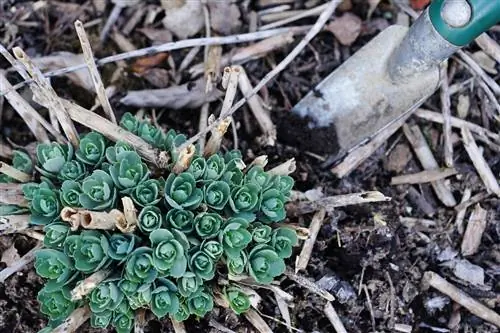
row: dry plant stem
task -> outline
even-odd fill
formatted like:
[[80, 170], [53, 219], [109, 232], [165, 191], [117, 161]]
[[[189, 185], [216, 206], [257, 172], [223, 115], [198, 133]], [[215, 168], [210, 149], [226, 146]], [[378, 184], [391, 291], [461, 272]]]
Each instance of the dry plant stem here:
[[454, 208], [457, 212], [461, 210], [467, 209], [469, 207], [475, 204], [480, 202], [485, 199], [492, 195], [486, 192], [482, 192], [477, 194], [476, 194], [466, 201], [462, 203], [461, 203], [455, 207]]
[[[219, 66], [240, 65], [248, 61], [256, 59], [264, 56], [275, 50], [279, 49], [286, 45], [291, 44], [294, 40], [294, 31], [290, 32], [268, 38], [248, 46], [234, 49], [230, 52], [222, 55]], [[192, 78], [196, 77], [203, 73], [204, 69], [204, 63], [198, 63], [190, 68], [189, 72]], [[298, 31], [295, 33], [300, 33], [303, 31]]]
[[102, 81], [94, 59], [93, 52], [85, 30], [81, 21], [78, 20], [74, 23], [77, 34], [79, 38], [82, 49], [85, 62], [86, 63], [91, 77], [100, 103], [104, 111], [107, 116], [113, 123], [117, 124], [116, 118], [106, 94], [105, 88]]
[[171, 171], [177, 174], [178, 174], [188, 169], [189, 166], [196, 152], [196, 149], [194, 145], [191, 145], [179, 153], [179, 156], [177, 161], [173, 167]]
[[337, 177], [342, 178], [349, 174], [355, 169], [364, 161], [369, 157], [397, 131], [406, 121], [412, 113], [410, 110], [410, 112], [385, 128], [364, 145], [356, 148], [349, 152], [342, 162], [331, 169], [331, 172], [335, 174]]
[[4, 158], [9, 159], [11, 158], [13, 153], [11, 147], [8, 145], [2, 142], [0, 142], [0, 157]]
[[[405, 124], [403, 127], [403, 131], [411, 145], [418, 159], [424, 168], [428, 170], [439, 169], [437, 162], [434, 157], [432, 152], [425, 139], [422, 133], [417, 125], [410, 127]], [[443, 204], [449, 207], [455, 206], [456, 202], [451, 191], [444, 181], [445, 180], [436, 180], [438, 181], [430, 182], [437, 196]]]
[[320, 230], [326, 215], [326, 210], [322, 207], [313, 217], [310, 224], [309, 229], [309, 235], [308, 239], [304, 243], [300, 255], [296, 258], [295, 267], [295, 271], [296, 273], [301, 270], [305, 270], [311, 257], [315, 242], [318, 234]]
[[486, 33], [482, 33], [482, 34], [478, 36], [475, 40], [475, 41], [482, 50], [491, 57], [496, 60], [496, 62], [500, 64], [500, 47], [498, 43]]
[[106, 38], [111, 28], [114, 24], [118, 18], [121, 12], [123, 7], [121, 6], [115, 5], [112, 10], [107, 20], [106, 21], [105, 25], [102, 30], [100, 36], [100, 41], [103, 42]]
[[23, 207], [28, 207], [28, 203], [24, 196], [22, 189], [22, 184], [8, 183], [0, 183], [0, 204], [4, 204], [15, 205]]
[[75, 288], [71, 292], [71, 297], [72, 301], [76, 301], [82, 299], [87, 295], [91, 293], [95, 288], [111, 274], [113, 270], [110, 267], [109, 269], [101, 270], [94, 273], [78, 283]]
[[242, 66], [238, 66], [240, 70], [240, 74], [238, 80], [239, 88], [243, 95], [247, 98], [249, 107], [257, 121], [258, 124], [265, 137], [264, 141], [266, 145], [274, 146], [276, 141], [277, 135], [276, 129], [271, 119], [269, 114], [263, 107], [260, 99], [258, 95], [256, 94], [250, 97], [246, 97], [249, 95], [253, 88], [247, 75]]
[[[40, 70], [36, 67], [32, 61], [20, 47], [14, 47], [13, 52], [17, 59], [22, 62], [35, 82], [43, 92], [43, 96], [36, 96], [39, 102], [45, 103], [50, 112], [55, 114], [66, 136], [74, 147], [78, 147], [79, 137], [73, 123], [61, 101], [47, 79], [43, 75]], [[37, 90], [32, 91], [36, 94]]]
[[[205, 130], [207, 126], [209, 112], [209, 108], [210, 104], [206, 103], [202, 105], [200, 114], [199, 123], [199, 131], [201, 132]], [[200, 154], [204, 155], [204, 149], [206, 137], [202, 136], [199, 141], [200, 153]]]
[[244, 315], [247, 320], [253, 325], [258, 332], [263, 333], [273, 333], [273, 332], [266, 322], [263, 319], [255, 309], [250, 308], [250, 309], [245, 312]]
[[26, 230], [21, 230], [19, 233], [27, 236], [37, 240], [39, 241], [43, 241], [45, 236], [41, 233], [33, 230], [31, 229], [24, 229]]
[[331, 0], [326, 8], [311, 29], [306, 35], [287, 56], [256, 85], [249, 95], [241, 99], [226, 113], [221, 113], [218, 119], [204, 131], [197, 134], [188, 140], [183, 146], [195, 143], [199, 138], [218, 125], [222, 120], [231, 115], [242, 106], [246, 103], [247, 98], [259, 92], [267, 83], [288, 66], [288, 65], [309, 43], [321, 30], [334, 11], [338, 4], [338, 0]]
[[[326, 8], [327, 8], [328, 4], [324, 4], [308, 10], [303, 11], [298, 14], [288, 18], [262, 26], [259, 29], [260, 31], [274, 28], [279, 27], [303, 18], [312, 16], [316, 16], [323, 12]], [[333, 0], [339, 3], [342, 2], [339, 0]]]
[[[496, 142], [500, 144], [500, 135], [496, 133], [490, 131], [478, 125], [455, 117], [450, 117], [451, 125], [456, 128], [466, 128], [475, 133], [481, 136], [484, 136], [490, 138]], [[415, 112], [415, 116], [430, 121], [442, 124], [444, 123], [444, 118], [442, 114], [435, 112], [423, 109], [419, 109]]]
[[347, 333], [347, 332], [340, 318], [331, 303], [332, 302], [327, 302], [324, 308], [324, 312], [326, 316], [332, 324], [334, 328], [337, 333]]
[[78, 328], [90, 318], [91, 311], [88, 305], [84, 305], [84, 306], [73, 311], [69, 317], [65, 319], [63, 323], [56, 327], [51, 333], [71, 333], [75, 332]]
[[24, 121], [37, 140], [37, 141], [42, 142], [48, 142], [50, 141], [46, 131], [40, 124], [39, 119], [42, 118], [34, 108], [15, 91], [9, 89], [12, 88], [9, 82], [4, 75], [3, 71], [0, 71], [0, 86], [3, 89], [7, 89], [10, 91], [5, 94], [5, 98]]
[[296, 163], [295, 158], [291, 158], [283, 163], [267, 171], [269, 174], [274, 175], [289, 175], [296, 171]]
[[274, 294], [276, 301], [277, 304], [281, 314], [288, 327], [288, 328], [291, 333], [291, 319], [290, 315], [289, 306], [287, 302], [284, 298], [280, 296], [280, 294], [275, 292]]
[[[463, 235], [464, 231], [464, 227], [463, 223], [466, 213], [466, 208], [459, 210], [456, 215], [455, 221], [455, 225], [459, 234]], [[471, 190], [468, 188], [466, 188], [463, 193], [463, 195], [460, 204], [462, 204], [466, 202], [470, 199], [471, 195]]]
[[418, 184], [437, 181], [451, 176], [456, 174], [459, 172], [453, 168], [443, 168], [445, 169], [431, 170], [427, 170], [411, 174], [402, 175], [393, 177], [391, 181], [390, 185], [413, 184]]
[[166, 152], [159, 152], [141, 138], [122, 128], [114, 124], [110, 121], [72, 102], [63, 99], [62, 102], [66, 108], [71, 118], [77, 122], [89, 128], [101, 133], [113, 141], [123, 141], [131, 146], [146, 160], [162, 168], [166, 167], [168, 163], [168, 156]]
[[64, 207], [61, 211], [60, 216], [62, 221], [67, 222], [71, 225], [71, 230], [73, 231], [77, 231], [80, 226], [81, 221], [78, 214], [78, 210], [74, 208], [70, 207]]
[[465, 149], [484, 184], [488, 193], [493, 193], [500, 197], [500, 187], [496, 178], [478, 147], [470, 131], [466, 128], [462, 128], [462, 137]]
[[109, 212], [98, 212], [85, 210], [83, 211], [79, 211], [81, 218], [81, 226], [86, 229], [111, 230], [115, 229], [116, 225], [120, 225], [124, 223], [125, 217], [123, 213], [116, 209], [114, 209]]
[[117, 224], [116, 226], [121, 232], [126, 233], [130, 233], [134, 231], [135, 231], [138, 222], [137, 215], [137, 209], [136, 209], [132, 200], [130, 197], [123, 197], [122, 200], [122, 204], [124, 212], [125, 220], [126, 223], [122, 225], [121, 224]]
[[265, 168], [268, 163], [268, 156], [266, 155], [261, 155], [254, 158], [254, 160], [245, 168], [248, 170], [254, 166], [259, 166], [263, 168]]
[[488, 97], [488, 98], [490, 101], [494, 106], [499, 114], [500, 114], [500, 104], [497, 98], [491, 90], [486, 84], [486, 83], [481, 80], [477, 80], [478, 83], [484, 91]]
[[335, 298], [332, 294], [325, 290], [321, 288], [315, 283], [311, 281], [307, 278], [303, 276], [297, 274], [291, 270], [292, 269], [287, 268], [284, 274], [290, 279], [298, 284], [303, 287], [329, 301], [333, 301], [336, 299]]
[[474, 72], [479, 75], [484, 82], [492, 91], [496, 96], [500, 96], [500, 87], [498, 83], [487, 74], [484, 71], [476, 62], [476, 61], [465, 52], [461, 50], [460, 50], [456, 52], [460, 57], [472, 70]]
[[[222, 141], [223, 137], [231, 123], [231, 119], [232, 118], [228, 117], [221, 122], [216, 128], [211, 131], [211, 135], [209, 139], [204, 148], [204, 157], [208, 157], [216, 153], [220, 148]], [[215, 120], [212, 114], [208, 120], [209, 124]], [[189, 146], [193, 146], [192, 144]]]
[[397, 323], [394, 325], [394, 329], [396, 332], [407, 333], [411, 333], [413, 328], [411, 327], [413, 326], [405, 324]]
[[363, 192], [348, 194], [334, 196], [322, 198], [314, 201], [304, 201], [296, 203], [289, 203], [287, 206], [287, 211], [288, 215], [293, 216], [301, 215], [313, 212], [323, 208], [329, 213], [338, 207], [367, 203], [385, 201], [389, 201], [392, 199], [377, 191], [366, 191], [368, 192]]
[[137, 313], [136, 311], [134, 326], [134, 333], [144, 333], [144, 329], [147, 324], [146, 317], [146, 309], [138, 309]]
[[173, 319], [171, 320], [172, 322], [173, 328], [175, 333], [187, 333], [185, 326], [183, 322], [179, 322]]
[[467, 256], [475, 254], [478, 250], [481, 243], [481, 239], [487, 225], [487, 211], [478, 204], [476, 204], [469, 218], [465, 232], [463, 238], [461, 245], [461, 252], [463, 256]]
[[18, 260], [11, 266], [9, 266], [0, 271], [0, 283], [4, 283], [8, 277], [9, 278], [12, 275], [20, 271], [25, 268], [25, 266], [32, 262], [34, 260], [35, 254], [36, 251], [41, 248], [41, 244], [39, 244], [36, 246]]
[[426, 290], [430, 287], [434, 288], [446, 295], [476, 316], [500, 328], [500, 315], [494, 311], [474, 299], [467, 294], [450, 283], [436, 273], [431, 271], [426, 271], [422, 279], [422, 289]]
[[450, 168], [453, 167], [453, 147], [451, 137], [451, 101], [449, 92], [449, 88], [447, 67], [447, 62], [440, 67], [441, 88], [440, 93], [441, 107], [444, 120], [443, 127], [444, 149], [444, 157], [445, 165]]
[[30, 215], [7, 215], [3, 216], [0, 216], [0, 235], [4, 235], [19, 232], [28, 228], [29, 227]]
[[32, 179], [31, 175], [30, 175], [19, 170], [15, 168], [4, 162], [0, 162], [0, 173], [4, 174], [22, 183], [24, 183], [28, 182]]

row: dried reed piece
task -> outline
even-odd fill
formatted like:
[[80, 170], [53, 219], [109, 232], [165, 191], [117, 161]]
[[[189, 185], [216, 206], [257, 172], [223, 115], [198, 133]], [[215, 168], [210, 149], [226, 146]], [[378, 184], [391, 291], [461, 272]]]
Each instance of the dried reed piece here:
[[[231, 118], [229, 117], [218, 123], [220, 124], [211, 130], [211, 135], [204, 148], [204, 156], [208, 157], [216, 153], [220, 148], [222, 141], [223, 137], [227, 131], [228, 128], [231, 123]], [[215, 118], [212, 114], [208, 119], [208, 123], [209, 125], [215, 121]]]
[[76, 301], [80, 300], [90, 293], [93, 290], [112, 273], [112, 269], [108, 268], [103, 270], [97, 271], [78, 283], [71, 292], [71, 300]]
[[295, 264], [295, 273], [297, 273], [301, 270], [305, 270], [311, 257], [314, 246], [316, 239], [326, 215], [326, 210], [322, 207], [313, 217], [310, 224], [309, 229], [309, 236], [307, 240], [303, 244], [301, 252], [296, 259]]
[[500, 63], [500, 47], [498, 43], [485, 32], [478, 36], [475, 40], [475, 41], [482, 50], [491, 57], [496, 60], [497, 63]]
[[125, 217], [123, 213], [117, 209], [113, 209], [109, 212], [92, 211], [84, 209], [77, 209], [70, 207], [64, 207], [60, 214], [62, 220], [66, 222], [70, 223], [72, 231], [78, 230], [78, 227], [82, 227], [86, 229], [107, 230], [114, 230], [117, 225], [123, 225], [125, 222]]
[[110, 103], [106, 95], [106, 91], [102, 81], [93, 56], [93, 52], [85, 30], [81, 21], [78, 20], [74, 23], [76, 30], [81, 45], [85, 62], [86, 63], [91, 77], [100, 103], [105, 113], [111, 122], [115, 124], [117, 123], [115, 115], [113, 111]]
[[332, 302], [327, 302], [324, 308], [324, 312], [326, 316], [332, 324], [334, 328], [337, 333], [347, 333], [347, 332], [340, 318], [331, 303]]
[[469, 218], [465, 232], [462, 239], [461, 248], [461, 252], [463, 256], [467, 256], [475, 254], [478, 250], [481, 243], [481, 239], [487, 225], [487, 210], [483, 209], [479, 204], [476, 204]]
[[71, 313], [69, 317], [64, 320], [64, 322], [52, 330], [51, 333], [73, 333], [84, 323], [90, 318], [90, 313], [91, 313], [90, 309], [87, 304], [82, 307], [78, 308]]
[[22, 184], [8, 183], [0, 183], [0, 204], [16, 205], [23, 207], [28, 207], [28, 203], [24, 196], [22, 189]]
[[22, 183], [24, 183], [28, 182], [32, 179], [31, 175], [30, 175], [19, 170], [15, 168], [4, 162], [0, 162], [0, 173], [4, 174]]
[[196, 152], [196, 149], [194, 145], [190, 145], [184, 149], [179, 153], [179, 156], [176, 162], [172, 168], [172, 172], [176, 174], [178, 174], [188, 169], [189, 166]]
[[51, 113], [55, 114], [66, 136], [73, 146], [78, 147], [79, 139], [78, 133], [71, 119], [67, 113], [64, 106], [49, 82], [47, 78], [44, 77], [42, 73], [34, 64], [30, 57], [19, 47], [15, 47], [13, 50], [14, 54], [19, 61], [23, 63], [31, 77], [42, 91], [44, 96], [37, 96], [37, 90], [33, 90], [39, 102], [49, 109]]
[[450, 283], [436, 273], [431, 271], [426, 271], [422, 279], [422, 289], [426, 290], [432, 287], [438, 290], [449, 297], [454, 301], [471, 312], [473, 314], [478, 317], [499, 327], [500, 327], [500, 315], [494, 311], [471, 297], [467, 294]]
[[122, 202], [125, 219], [123, 224], [117, 224], [116, 226], [121, 232], [125, 233], [129, 233], [134, 232], [137, 226], [138, 221], [137, 216], [137, 211], [131, 198], [129, 197], [122, 197]]
[[444, 169], [432, 170], [425, 170], [420, 172], [392, 177], [390, 185], [413, 184], [418, 184], [437, 181], [457, 174], [459, 172], [453, 168], [442, 168]]
[[285, 272], [285, 274], [287, 277], [301, 286], [316, 294], [320, 296], [328, 301], [334, 301], [335, 297], [330, 293], [324, 289], [320, 288], [317, 284], [311, 281], [307, 278], [292, 271], [291, 269], [287, 268]]

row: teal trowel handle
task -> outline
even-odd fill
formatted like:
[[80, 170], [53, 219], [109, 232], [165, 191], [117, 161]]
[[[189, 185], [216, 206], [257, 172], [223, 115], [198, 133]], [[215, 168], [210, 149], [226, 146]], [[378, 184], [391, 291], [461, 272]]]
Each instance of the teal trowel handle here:
[[[434, 27], [439, 33], [439, 34], [449, 42], [457, 46], [464, 46], [472, 41], [483, 32], [487, 30], [492, 26], [500, 22], [500, 0], [433, 0], [429, 8], [429, 17]], [[449, 15], [461, 14], [470, 15], [470, 19], [465, 21], [463, 25], [459, 23], [453, 26], [446, 22], [445, 11], [457, 3], [461, 3], [467, 7], [468, 14], [458, 9], [459, 13], [452, 13]], [[457, 6], [453, 9], [457, 10]]]

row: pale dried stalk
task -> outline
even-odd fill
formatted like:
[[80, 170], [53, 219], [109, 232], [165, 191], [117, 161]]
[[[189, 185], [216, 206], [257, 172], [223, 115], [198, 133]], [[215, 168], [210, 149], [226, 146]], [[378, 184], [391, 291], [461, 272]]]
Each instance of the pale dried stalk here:
[[[409, 127], [406, 123], [403, 127], [403, 132], [410, 143], [418, 159], [424, 168], [428, 170], [439, 169], [437, 162], [420, 129], [417, 125]], [[456, 205], [456, 201], [450, 189], [443, 180], [438, 180], [430, 183], [437, 196], [443, 204], [449, 207], [452, 207]]]
[[247, 97], [241, 99], [226, 113], [221, 113], [218, 119], [212, 125], [208, 126], [205, 130], [198, 133], [189, 139], [181, 148], [194, 143], [201, 137], [205, 135], [227, 117], [231, 115], [246, 103], [247, 98], [257, 93], [261, 89], [278, 74], [288, 66], [293, 60], [322, 29], [324, 25], [328, 20], [334, 11], [338, 4], [338, 0], [331, 0], [324, 11], [310, 30], [288, 55], [275, 67], [268, 73], [265, 76], [254, 88]]
[[296, 163], [295, 158], [292, 158], [277, 166], [272, 169], [267, 171], [269, 174], [274, 175], [289, 175], [296, 171]]
[[451, 137], [451, 101], [449, 92], [449, 88], [447, 68], [447, 61], [440, 68], [440, 74], [441, 86], [440, 93], [441, 107], [444, 120], [443, 127], [444, 149], [444, 159], [446, 167], [453, 167], [453, 147]]
[[15, 168], [4, 162], [0, 162], [0, 173], [4, 174], [22, 183], [24, 183], [28, 182], [32, 179], [31, 175], [30, 175], [19, 170]]
[[[204, 156], [208, 157], [216, 153], [220, 148], [222, 141], [223, 137], [227, 131], [228, 128], [231, 123], [231, 118], [229, 117], [220, 122], [218, 126], [211, 131], [211, 135], [209, 139], [204, 148]], [[215, 116], [211, 115], [208, 120], [209, 125], [215, 121]], [[228, 96], [226, 92], [226, 97]], [[193, 146], [192, 144], [189, 146]]]
[[134, 232], [137, 226], [138, 221], [137, 216], [137, 211], [131, 198], [129, 197], [122, 197], [122, 202], [125, 218], [125, 224], [117, 224], [116, 226], [121, 232], [126, 233], [130, 233]]
[[451, 168], [442, 168], [444, 169], [432, 170], [427, 170], [420, 172], [392, 177], [390, 185], [413, 184], [418, 184], [436, 181], [449, 177], [458, 173], [457, 169]]
[[363, 192], [340, 195], [322, 198], [314, 201], [305, 201], [287, 204], [287, 211], [288, 215], [293, 216], [301, 215], [313, 212], [325, 207], [327, 212], [332, 212], [334, 208], [365, 203], [390, 201], [392, 197], [387, 197], [379, 191], [366, 191], [368, 192]]
[[493, 79], [477, 64], [475, 60], [462, 50], [458, 50], [457, 53], [460, 57], [472, 70], [474, 72], [479, 75], [484, 82], [492, 91], [496, 96], [500, 96], [500, 87], [498, 83]]
[[309, 238], [304, 242], [300, 255], [296, 258], [295, 265], [295, 273], [297, 273], [301, 270], [305, 270], [311, 257], [315, 242], [320, 230], [326, 215], [326, 211], [323, 207], [314, 215], [311, 221], [309, 228]]
[[179, 156], [177, 161], [172, 168], [172, 172], [176, 174], [183, 172], [188, 169], [191, 162], [196, 152], [196, 149], [194, 145], [190, 145], [183, 150], [179, 153]]
[[458, 212], [464, 210], [473, 205], [480, 202], [485, 199], [492, 195], [486, 192], [480, 192], [471, 197], [467, 200], [461, 203], [455, 207], [453, 208]]
[[266, 155], [262, 155], [258, 156], [247, 166], [246, 167], [247, 170], [251, 169], [254, 166], [259, 166], [263, 168], [268, 164], [268, 156]]
[[[205, 130], [207, 126], [209, 112], [209, 108], [210, 104], [208, 103], [204, 103], [201, 108], [199, 122], [199, 130], [200, 132]], [[206, 140], [206, 136], [201, 136], [199, 142], [200, 150], [200, 154], [204, 155], [204, 149]]]
[[30, 215], [6, 215], [4, 216], [0, 216], [0, 235], [10, 234], [19, 232], [28, 228], [30, 220]]
[[[35, 66], [30, 57], [19, 47], [14, 47], [13, 52], [17, 59], [23, 63], [31, 77], [43, 92], [44, 96], [39, 96], [38, 101], [47, 103], [44, 106], [48, 108], [50, 112], [55, 114], [68, 140], [72, 143], [74, 147], [78, 147], [79, 137], [75, 127], [64, 106], [49, 82], [47, 78], [45, 78], [40, 70]], [[36, 94], [36, 90], [32, 91]]]
[[39, 244], [36, 246], [18, 260], [11, 266], [9, 266], [0, 271], [0, 283], [4, 283], [8, 277], [9, 278], [12, 275], [20, 271], [25, 268], [25, 266], [32, 262], [34, 260], [35, 254], [36, 251], [41, 248], [41, 244]]
[[472, 162], [474, 166], [485, 186], [488, 193], [492, 193], [500, 197], [500, 187], [496, 178], [476, 143], [469, 129], [465, 128], [462, 128], [462, 136], [464, 147]]
[[278, 293], [275, 292], [274, 295], [279, 309], [282, 316], [284, 320], [288, 326], [290, 333], [291, 331], [291, 320], [288, 302]]
[[[456, 215], [455, 222], [456, 227], [459, 234], [462, 235], [464, 232], [464, 228], [463, 223], [466, 213], [466, 208], [459, 210]], [[466, 202], [470, 199], [471, 195], [471, 191], [470, 188], [466, 188], [463, 192], [462, 198], [460, 204], [462, 204]]]
[[247, 320], [253, 325], [258, 332], [263, 333], [274, 333], [271, 329], [259, 314], [256, 310], [255, 310], [251, 308], [245, 312], [244, 315]]
[[[18, 93], [14, 90], [11, 90], [12, 86], [9, 82], [4, 75], [3, 71], [0, 71], [0, 87], [1, 87], [10, 91], [5, 94], [5, 97], [12, 107], [19, 115], [24, 121], [37, 140], [37, 141], [42, 142], [50, 142], [49, 138], [45, 129], [41, 126], [40, 119], [43, 119], [33, 107]], [[44, 120], [46, 124], [50, 126], [45, 120]]]
[[311, 281], [307, 278], [303, 276], [297, 274], [290, 269], [288, 267], [285, 272], [285, 274], [287, 277], [301, 286], [316, 294], [320, 296], [328, 301], [333, 301], [336, 299], [335, 298], [332, 294], [325, 290], [321, 288], [315, 283]]
[[295, 224], [287, 223], [275, 223], [276, 227], [287, 227], [295, 230], [297, 234], [298, 239], [301, 240], [306, 241], [304, 240], [308, 239], [310, 233], [310, 229], [308, 228], [302, 227]]
[[468, 221], [461, 245], [461, 252], [463, 256], [467, 256], [475, 254], [478, 250], [481, 243], [481, 239], [487, 225], [487, 210], [483, 209], [478, 203], [474, 208]]
[[63, 323], [56, 327], [51, 333], [73, 333], [84, 323], [90, 318], [91, 311], [88, 305], [84, 305], [84, 306], [73, 311], [69, 317], [65, 319]]
[[175, 333], [187, 333], [185, 326], [183, 322], [179, 322], [173, 319], [171, 319], [173, 327]]
[[109, 268], [110, 269], [101, 270], [94, 273], [78, 283], [75, 288], [71, 290], [71, 301], [75, 301], [83, 299], [85, 296], [89, 294], [103, 281], [112, 273], [113, 269]]
[[43, 234], [32, 229], [27, 229], [19, 231], [20, 234], [23, 234], [39, 241], [43, 241], [45, 236]]
[[213, 88], [214, 84], [216, 84], [219, 73], [220, 73], [221, 65], [222, 47], [219, 45], [210, 46], [206, 47], [207, 57], [205, 62], [205, 66], [204, 73], [205, 71], [206, 89], [206, 93], [210, 92]]
[[[106, 38], [111, 28], [119, 17], [122, 10], [125, 6], [120, 6], [116, 4], [117, 5], [114, 5], [112, 10], [108, 18], [107, 19], [105, 24], [100, 34], [100, 40], [101, 42], [105, 41]], [[126, 4], [126, 1], [121, 3]]]
[[134, 324], [134, 333], [144, 333], [144, 329], [147, 324], [146, 317], [146, 309], [141, 308], [136, 311], [135, 319]]
[[397, 332], [406, 333], [411, 333], [413, 329], [411, 325], [404, 324], [398, 323], [397, 322], [394, 326], [394, 330]]
[[327, 302], [324, 308], [324, 312], [326, 316], [332, 324], [334, 328], [337, 333], [347, 333], [347, 332], [340, 318], [331, 303], [332, 302]]
[[11, 147], [6, 144], [2, 142], [0, 142], [0, 157], [7, 158], [11, 158], [13, 153]]
[[119, 225], [125, 224], [125, 217], [123, 213], [117, 209], [114, 209], [109, 212], [92, 211], [83, 209], [77, 209], [70, 207], [64, 207], [60, 214], [62, 220], [71, 224], [71, 230], [76, 231], [80, 226], [86, 229], [107, 230], [114, 230]]
[[162, 169], [167, 167], [169, 158], [167, 152], [159, 152], [141, 138], [122, 128], [114, 124], [110, 121], [70, 101], [62, 99], [62, 101], [71, 118], [77, 122], [102, 134], [114, 141], [123, 141], [131, 146], [147, 161], [155, 164]]
[[431, 271], [426, 271], [422, 279], [422, 287], [425, 291], [431, 286], [446, 295], [476, 316], [499, 327], [500, 327], [500, 315], [486, 306], [472, 298], [467, 294], [450, 283], [436, 273]]
[[28, 207], [28, 203], [24, 196], [22, 189], [22, 184], [8, 183], [0, 183], [0, 204], [4, 204], [15, 205], [23, 207]]
[[242, 66], [238, 66], [240, 70], [240, 74], [238, 80], [239, 88], [242, 93], [247, 99], [249, 107], [257, 121], [258, 124], [264, 136], [263, 142], [267, 145], [274, 146], [277, 138], [276, 128], [273, 123], [269, 114], [263, 107], [260, 99], [257, 94], [250, 96], [249, 95], [253, 88], [247, 75]]
[[475, 40], [475, 41], [482, 50], [487, 54], [494, 59], [500, 64], [500, 45], [492, 38], [485, 32], [478, 36]]
[[86, 63], [91, 77], [100, 103], [105, 113], [111, 122], [117, 123], [115, 115], [113, 111], [110, 103], [106, 95], [106, 91], [102, 81], [94, 59], [93, 52], [85, 30], [81, 21], [78, 20], [74, 23], [76, 30], [81, 45], [85, 62]]
[[[328, 3], [312, 8], [308, 10], [302, 11], [296, 15], [293, 16], [288, 18], [262, 26], [259, 29], [260, 31], [275, 28], [295, 21], [303, 18], [312, 16], [316, 16], [320, 14], [327, 8], [328, 4]], [[341, 2], [337, 0], [336, 0], [334, 1]]]

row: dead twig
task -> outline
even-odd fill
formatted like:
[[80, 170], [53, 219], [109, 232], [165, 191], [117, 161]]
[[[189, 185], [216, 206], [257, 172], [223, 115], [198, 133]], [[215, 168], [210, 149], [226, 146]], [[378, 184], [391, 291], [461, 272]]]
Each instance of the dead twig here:
[[310, 224], [309, 229], [309, 236], [307, 240], [303, 244], [301, 252], [296, 259], [295, 264], [295, 271], [296, 273], [301, 270], [305, 270], [311, 257], [314, 246], [316, 239], [326, 215], [326, 210], [322, 207], [313, 217]]
[[420, 172], [392, 177], [390, 185], [413, 184], [418, 184], [437, 181], [457, 174], [459, 172], [453, 168], [443, 168], [445, 169], [431, 170], [427, 170]]
[[451, 139], [451, 102], [449, 90], [448, 74], [447, 67], [447, 62], [445, 62], [440, 68], [441, 87], [440, 92], [441, 107], [444, 120], [443, 127], [444, 149], [444, 159], [446, 167], [453, 167], [453, 147]]
[[285, 272], [285, 274], [287, 277], [301, 286], [316, 294], [320, 296], [328, 301], [333, 301], [336, 299], [335, 298], [332, 294], [325, 290], [321, 288], [315, 283], [311, 281], [307, 278], [292, 271], [291, 269], [287, 268]]
[[22, 189], [22, 184], [8, 183], [0, 183], [0, 204], [16, 205], [23, 207], [28, 207], [28, 203], [24, 196]]
[[468, 221], [466, 229], [464, 234], [461, 245], [461, 252], [463, 256], [467, 256], [475, 254], [478, 250], [481, 243], [481, 239], [484, 232], [486, 228], [487, 222], [487, 210], [484, 209], [477, 203], [472, 212]]
[[[460, 210], [459, 211], [458, 209], [455, 220], [455, 225], [459, 234], [463, 236], [464, 230], [463, 222], [465, 217], [466, 212], [466, 208]], [[471, 190], [467, 187], [463, 192], [462, 198], [460, 203], [459, 206], [469, 200], [471, 196]]]
[[90, 318], [90, 313], [91, 313], [90, 309], [88, 305], [84, 305], [84, 306], [73, 311], [69, 317], [64, 320], [64, 322], [52, 330], [51, 333], [71, 333], [75, 332], [78, 328]]
[[92, 292], [97, 286], [100, 283], [108, 277], [112, 273], [112, 269], [110, 267], [109, 269], [101, 270], [94, 273], [78, 283], [75, 288], [71, 292], [71, 297], [72, 301], [76, 301], [81, 299]]
[[117, 123], [115, 115], [113, 111], [110, 103], [106, 95], [106, 91], [102, 81], [94, 59], [93, 52], [85, 30], [81, 21], [77, 20], [74, 24], [76, 29], [77, 34], [79, 38], [83, 53], [84, 60], [87, 65], [90, 75], [94, 84], [95, 90], [100, 103], [105, 113], [111, 122]]
[[500, 45], [492, 38], [485, 32], [478, 36], [475, 40], [475, 41], [478, 45], [485, 53], [491, 57], [496, 60], [497, 63], [500, 63]]
[[431, 271], [426, 271], [422, 279], [422, 289], [426, 290], [432, 287], [438, 290], [449, 297], [454, 301], [462, 306], [478, 317], [499, 327], [500, 327], [500, 315], [494, 311], [477, 301], [464, 292], [453, 285], [436, 273]]
[[[266, 30], [282, 26], [295, 21], [303, 18], [312, 16], [316, 16], [320, 14], [327, 8], [328, 4], [324, 4], [304, 11], [302, 11], [296, 15], [272, 23], [259, 27], [260, 32], [261, 31]], [[335, 1], [339, 2], [341, 1], [337, 0]]]
[[32, 176], [17, 169], [4, 162], [0, 162], [0, 173], [4, 174], [22, 183], [24, 183], [29, 182], [32, 178]]
[[347, 333], [347, 332], [340, 318], [331, 303], [332, 302], [327, 302], [324, 308], [324, 312], [326, 316], [332, 324], [334, 328], [337, 333]]

